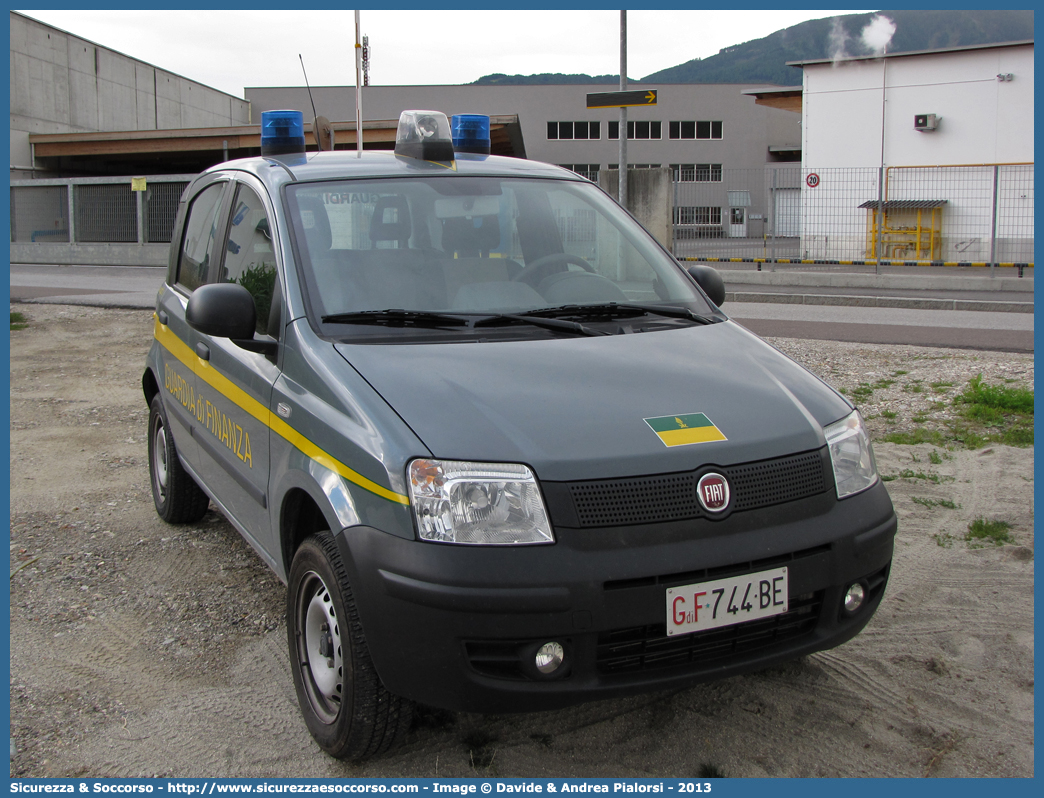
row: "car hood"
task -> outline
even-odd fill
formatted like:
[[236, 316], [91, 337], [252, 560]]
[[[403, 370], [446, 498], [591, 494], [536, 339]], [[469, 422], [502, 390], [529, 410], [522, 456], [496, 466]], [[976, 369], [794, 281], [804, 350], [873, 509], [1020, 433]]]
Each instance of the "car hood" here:
[[[852, 406], [824, 383], [735, 322], [727, 321], [711, 325], [624, 335], [503, 342], [386, 345], [336, 344], [337, 351], [371, 384], [438, 459], [527, 463], [542, 480], [566, 481], [682, 471], [710, 464], [725, 466], [820, 448], [825, 443], [823, 426], [846, 416]], [[667, 446], [653, 427], [704, 424], [705, 417], [725, 439]]]

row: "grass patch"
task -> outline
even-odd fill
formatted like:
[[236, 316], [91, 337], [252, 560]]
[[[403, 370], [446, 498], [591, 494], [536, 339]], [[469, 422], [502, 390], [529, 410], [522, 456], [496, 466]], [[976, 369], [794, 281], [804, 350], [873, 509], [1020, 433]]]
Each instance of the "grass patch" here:
[[874, 383], [872, 387], [875, 389], [885, 389], [890, 387], [895, 384], [895, 380], [887, 379], [882, 379]]
[[952, 438], [944, 434], [941, 430], [918, 428], [910, 431], [889, 433], [882, 438], [882, 441], [904, 445], [914, 445], [922, 443], [928, 443], [943, 447]]
[[28, 325], [25, 315], [19, 312], [10, 312], [10, 330], [12, 331], [25, 329]]
[[[1031, 446], [1034, 442], [1033, 424], [1034, 406], [1034, 392], [1028, 388], [984, 384], [980, 374], [970, 380], [967, 388], [953, 399], [955, 405], [960, 409], [961, 416], [972, 425], [968, 427], [969, 436], [976, 436], [982, 441], [979, 446], [994, 442], [1015, 446]], [[978, 448], [966, 443], [971, 448]]]
[[910, 372], [903, 370], [898, 370], [894, 372], [893, 371], [893, 376], [896, 377], [906, 375]]
[[1007, 521], [990, 520], [980, 517], [970, 523], [965, 540], [971, 543], [983, 545], [991, 544], [999, 546], [1008, 543], [1014, 542], [1009, 533], [1011, 526]]
[[923, 386], [917, 381], [908, 384], [904, 386], [903, 391], [908, 393], [919, 394], [923, 392]]
[[987, 407], [1009, 412], [1033, 415], [1034, 393], [1031, 389], [982, 384], [982, 377], [981, 373], [969, 381], [969, 387], [954, 399], [956, 404], [964, 404], [975, 407]]
[[[1017, 447], [1029, 447], [1034, 445], [1033, 411], [1034, 393], [1032, 389], [1002, 384], [984, 384], [981, 373], [970, 380], [967, 387], [953, 398], [952, 403], [960, 418], [942, 423], [941, 428], [931, 429], [919, 427], [907, 431], [887, 433], [879, 439], [885, 442], [907, 445], [926, 443], [943, 448], [951, 448], [955, 445], [974, 450], [992, 444], [999, 444]], [[921, 393], [923, 388], [917, 381], [904, 387], [905, 392]], [[914, 424], [923, 424], [930, 419], [920, 412], [911, 419]], [[931, 410], [944, 410], [947, 406], [946, 402], [934, 401]], [[951, 383], [938, 382], [930, 385], [936, 391], [949, 387]], [[881, 415], [890, 419], [889, 411], [882, 411]]]
[[890, 421], [894, 420], [898, 417], [898, 413], [892, 411], [884, 410], [881, 412], [881, 416]]
[[942, 459], [938, 452], [933, 449], [929, 456], [929, 462], [933, 464], [937, 465], [942, 463]]
[[953, 502], [949, 500], [938, 500], [922, 497], [911, 497], [912, 501], [927, 508], [942, 507], [948, 509], [957, 509], [957, 505]]
[[923, 472], [915, 472], [909, 469], [905, 469], [899, 472], [898, 477], [905, 479], [919, 479], [939, 484], [940, 480], [939, 475], [933, 474], [926, 474]]
[[860, 383], [857, 387], [850, 389], [847, 392], [853, 399], [860, 400], [868, 399], [873, 393], [873, 387], [867, 383]]
[[461, 741], [468, 750], [470, 764], [473, 769], [489, 769], [492, 765], [496, 755], [495, 743], [499, 740], [498, 736], [482, 729], [476, 729], [464, 735]]
[[954, 387], [954, 383], [950, 382], [945, 382], [942, 381], [930, 383], [930, 386], [934, 392], [939, 393], [943, 393], [946, 388]]
[[952, 548], [955, 538], [948, 533], [936, 533], [932, 535], [938, 546], [945, 548]]

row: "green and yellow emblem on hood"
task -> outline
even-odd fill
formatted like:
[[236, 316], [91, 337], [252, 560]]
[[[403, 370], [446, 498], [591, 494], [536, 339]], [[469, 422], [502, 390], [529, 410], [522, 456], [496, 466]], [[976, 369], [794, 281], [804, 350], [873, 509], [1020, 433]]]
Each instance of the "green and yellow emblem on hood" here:
[[666, 446], [670, 447], [715, 441], [721, 441], [728, 440], [725, 436], [704, 413], [693, 413], [674, 416], [666, 416], [643, 419]]

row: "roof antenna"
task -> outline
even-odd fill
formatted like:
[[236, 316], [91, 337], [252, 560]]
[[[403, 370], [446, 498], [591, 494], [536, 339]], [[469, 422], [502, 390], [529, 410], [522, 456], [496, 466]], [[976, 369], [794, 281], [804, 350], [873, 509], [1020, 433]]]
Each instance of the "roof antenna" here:
[[309, 84], [303, 60], [303, 56], [299, 54], [300, 59], [308, 93], [313, 112], [313, 133], [318, 149], [321, 151], [325, 150], [324, 143], [328, 143], [330, 151], [334, 149], [334, 135], [330, 122], [326, 117], [316, 115], [316, 111]]

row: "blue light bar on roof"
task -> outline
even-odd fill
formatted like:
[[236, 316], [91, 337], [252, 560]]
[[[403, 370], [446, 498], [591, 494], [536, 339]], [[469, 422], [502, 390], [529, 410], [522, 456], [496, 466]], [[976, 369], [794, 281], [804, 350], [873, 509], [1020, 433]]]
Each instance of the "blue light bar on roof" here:
[[274, 110], [262, 112], [261, 135], [261, 155], [270, 156], [292, 153], [296, 154], [305, 152], [305, 142], [302, 112], [294, 110]]
[[459, 114], [453, 116], [451, 122], [452, 137], [454, 150], [461, 153], [490, 154], [490, 117], [486, 115], [472, 114]]

